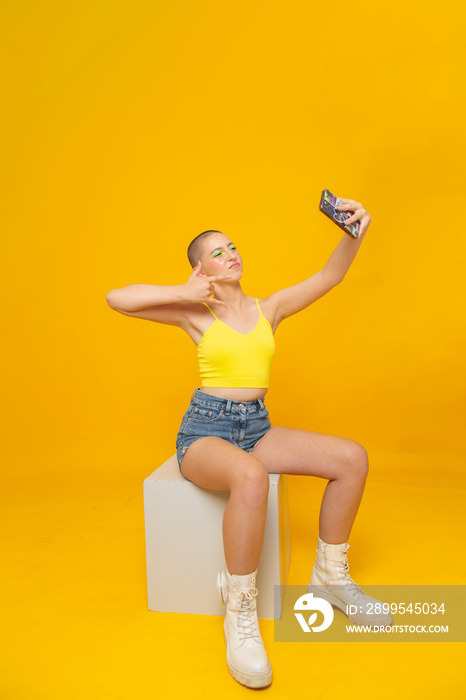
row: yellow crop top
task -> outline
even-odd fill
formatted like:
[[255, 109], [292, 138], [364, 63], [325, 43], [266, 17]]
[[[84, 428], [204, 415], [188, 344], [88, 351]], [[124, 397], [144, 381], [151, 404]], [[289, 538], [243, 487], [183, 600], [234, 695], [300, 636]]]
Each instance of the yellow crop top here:
[[256, 302], [259, 312], [259, 318], [253, 330], [247, 334], [240, 333], [221, 321], [207, 304], [205, 304], [216, 319], [204, 334], [198, 346], [199, 369], [203, 387], [239, 387], [268, 388], [272, 360], [275, 352], [275, 342], [271, 324], [262, 314], [257, 298]]

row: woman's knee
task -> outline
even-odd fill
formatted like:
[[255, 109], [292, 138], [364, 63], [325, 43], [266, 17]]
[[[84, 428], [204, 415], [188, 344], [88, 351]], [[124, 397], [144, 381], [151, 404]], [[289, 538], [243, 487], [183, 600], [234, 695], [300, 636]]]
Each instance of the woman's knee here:
[[238, 463], [232, 485], [231, 491], [236, 493], [249, 502], [257, 503], [267, 501], [269, 489], [269, 474], [264, 464], [259, 460], [251, 455], [246, 456]]
[[346, 450], [346, 458], [348, 467], [353, 475], [364, 479], [368, 476], [369, 464], [368, 453], [364, 446], [356, 441], [350, 440], [347, 445]]

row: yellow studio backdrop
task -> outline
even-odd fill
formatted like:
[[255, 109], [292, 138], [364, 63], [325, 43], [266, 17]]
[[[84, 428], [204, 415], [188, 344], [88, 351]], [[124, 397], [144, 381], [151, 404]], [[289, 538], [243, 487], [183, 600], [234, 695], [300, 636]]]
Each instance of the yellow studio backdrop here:
[[[20, 547], [29, 545], [32, 560], [41, 547], [29, 538], [46, 516], [27, 516], [40, 494], [104, 494], [125, 485], [138, 509], [126, 547], [124, 572], [137, 569], [138, 614], [163, 626], [163, 616], [146, 613], [141, 481], [174, 453], [176, 433], [194, 387], [200, 386], [195, 345], [183, 330], [121, 315], [107, 307], [106, 292], [130, 284], [183, 284], [191, 272], [185, 251], [190, 241], [204, 229], [220, 229], [236, 244], [244, 260], [243, 292], [260, 298], [304, 280], [322, 268], [344, 234], [317, 210], [322, 188], [362, 203], [373, 218], [362, 245], [342, 284], [279, 326], [267, 404], [272, 423], [347, 437], [364, 444], [369, 454], [368, 486], [353, 530], [369, 552], [380, 546], [386, 554], [374, 563], [357, 560], [368, 580], [391, 582], [465, 583], [465, 574], [446, 555], [435, 569], [436, 537], [462, 556], [455, 541], [465, 520], [458, 499], [464, 493], [465, 301], [464, 275], [466, 244], [461, 218], [465, 209], [464, 6], [453, 0], [434, 7], [422, 3], [318, 2], [106, 1], [65, 2], [3, 2], [0, 27], [2, 78], [2, 257], [1, 294], [3, 334], [2, 473], [5, 525], [17, 538], [12, 588], [18, 596], [9, 619], [12, 633], [9, 683], [12, 688], [24, 638], [15, 621], [29, 590]], [[290, 477], [292, 541], [298, 547], [293, 572], [296, 582], [306, 581], [313, 559], [323, 480]], [[210, 643], [219, 653], [218, 683], [230, 683], [217, 628]], [[53, 687], [80, 698], [81, 685], [69, 691], [65, 657]], [[421, 555], [397, 550], [403, 537], [425, 547]], [[290, 669], [305, 662], [307, 650], [294, 646]], [[403, 671], [404, 687], [419, 687], [407, 666]], [[39, 682], [34, 698], [56, 697]], [[59, 547], [47, 564], [58, 573]], [[391, 644], [389, 652], [398, 662], [403, 648]], [[78, 529], [69, 547], [81, 547]], [[47, 643], [57, 654], [55, 631]], [[116, 654], [113, 671], [122, 683]], [[86, 542], [99, 537], [89, 528]]]

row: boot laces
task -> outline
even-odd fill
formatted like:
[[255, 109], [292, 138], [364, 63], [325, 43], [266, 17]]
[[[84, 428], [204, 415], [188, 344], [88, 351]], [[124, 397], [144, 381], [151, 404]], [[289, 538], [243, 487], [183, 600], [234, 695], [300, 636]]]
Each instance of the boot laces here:
[[258, 593], [258, 589], [254, 587], [244, 588], [239, 590], [237, 596], [238, 633], [242, 642], [249, 637], [261, 643], [260, 635], [257, 627], [255, 617], [255, 598]]
[[349, 566], [348, 562], [345, 558], [344, 560], [339, 560], [337, 563], [340, 569], [338, 577], [338, 581], [347, 586], [357, 595], [364, 596], [363, 592], [360, 588], [354, 581], [349, 574]]

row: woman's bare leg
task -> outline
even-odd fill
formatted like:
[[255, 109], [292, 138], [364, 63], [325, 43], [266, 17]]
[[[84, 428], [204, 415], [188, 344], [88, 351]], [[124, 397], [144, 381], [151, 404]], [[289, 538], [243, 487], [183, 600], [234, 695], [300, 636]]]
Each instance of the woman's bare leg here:
[[225, 559], [229, 573], [239, 575], [251, 573], [257, 569], [262, 548], [265, 526], [269, 485], [269, 473], [265, 466], [255, 457], [236, 446], [221, 438], [212, 436], [198, 439], [190, 445], [181, 463], [181, 469], [186, 478], [199, 486], [210, 489], [230, 492], [230, 497], [224, 512], [223, 525], [223, 534]]
[[322, 501], [319, 522], [319, 535], [327, 544], [340, 544], [348, 540], [364, 490], [368, 469], [368, 456], [364, 447], [351, 439], [304, 430], [284, 427], [272, 427], [251, 453], [261, 461], [270, 473], [282, 473], [298, 475], [312, 475], [329, 480]]

